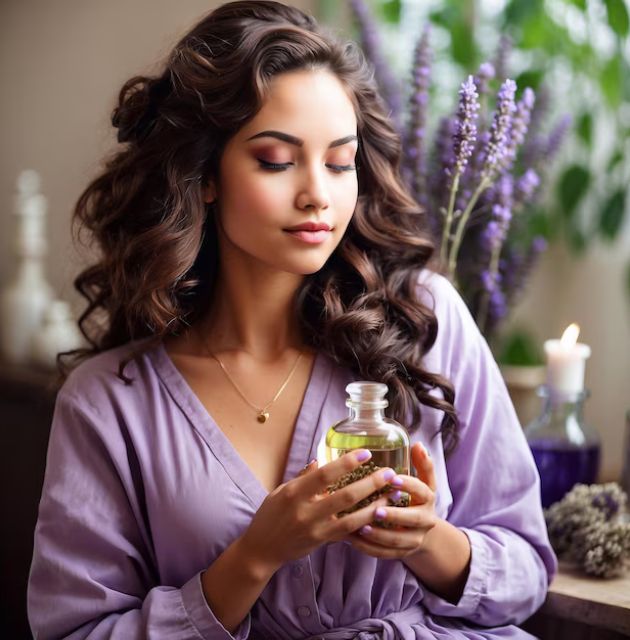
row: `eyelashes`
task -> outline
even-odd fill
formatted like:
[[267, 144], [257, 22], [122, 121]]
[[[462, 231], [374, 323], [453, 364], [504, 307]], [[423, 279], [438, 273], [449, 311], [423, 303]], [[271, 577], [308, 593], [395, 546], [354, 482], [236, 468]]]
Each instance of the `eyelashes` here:
[[[274, 171], [284, 171], [295, 163], [272, 163], [259, 158], [257, 159], [263, 169]], [[327, 167], [336, 173], [342, 173], [356, 170], [356, 165], [344, 165], [326, 164]]]

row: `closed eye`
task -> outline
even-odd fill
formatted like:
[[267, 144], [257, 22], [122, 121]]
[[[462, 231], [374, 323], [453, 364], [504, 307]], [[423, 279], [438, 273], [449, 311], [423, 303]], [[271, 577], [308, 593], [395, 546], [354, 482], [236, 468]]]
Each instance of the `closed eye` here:
[[[263, 168], [268, 170], [277, 171], [282, 171], [286, 170], [289, 166], [293, 166], [295, 163], [274, 163], [266, 161], [262, 159], [258, 159], [258, 161]], [[348, 171], [353, 171], [357, 168], [353, 165], [343, 165], [327, 164], [326, 166], [336, 173], [340, 173]]]
[[334, 171], [339, 173], [348, 171], [352, 171], [356, 170], [356, 166], [352, 165], [334, 165], [328, 164], [326, 166]]
[[295, 163], [275, 163], [269, 162], [258, 158], [258, 161], [263, 168], [275, 171], [281, 171], [285, 170], [290, 166]]

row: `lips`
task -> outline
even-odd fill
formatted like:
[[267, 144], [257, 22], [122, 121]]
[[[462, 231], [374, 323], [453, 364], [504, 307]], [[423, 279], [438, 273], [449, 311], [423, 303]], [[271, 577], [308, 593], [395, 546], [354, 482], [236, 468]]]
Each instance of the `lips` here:
[[300, 231], [314, 232], [321, 231], [330, 231], [331, 227], [327, 223], [321, 222], [307, 222], [284, 230], [291, 232]]

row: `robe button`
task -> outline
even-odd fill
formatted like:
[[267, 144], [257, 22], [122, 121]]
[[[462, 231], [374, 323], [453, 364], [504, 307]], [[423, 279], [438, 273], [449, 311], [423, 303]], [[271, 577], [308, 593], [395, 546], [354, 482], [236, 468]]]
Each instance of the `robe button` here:
[[300, 606], [297, 610], [298, 614], [302, 617], [308, 617], [311, 615], [311, 611], [309, 607], [305, 606]]
[[303, 576], [304, 571], [303, 567], [299, 564], [295, 564], [293, 568], [293, 575], [295, 578], [299, 578]]

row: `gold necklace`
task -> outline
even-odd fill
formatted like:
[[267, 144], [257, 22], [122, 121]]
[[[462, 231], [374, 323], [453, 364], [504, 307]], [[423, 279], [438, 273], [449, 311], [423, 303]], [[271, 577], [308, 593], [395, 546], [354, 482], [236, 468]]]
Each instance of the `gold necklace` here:
[[257, 407], [247, 399], [239, 387], [230, 375], [226, 368], [219, 358], [214, 354], [205, 340], [198, 331], [197, 332], [205, 349], [210, 356], [217, 361], [223, 371], [228, 379], [245, 402], [257, 411], [257, 420], [260, 424], [266, 422], [270, 416], [268, 409], [278, 398], [289, 382], [303, 354], [301, 350], [291, 370], [272, 400], [262, 408]]

